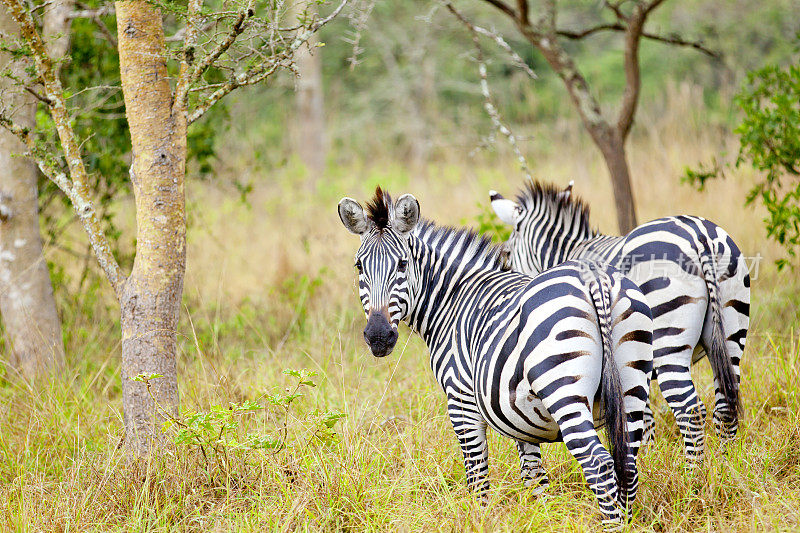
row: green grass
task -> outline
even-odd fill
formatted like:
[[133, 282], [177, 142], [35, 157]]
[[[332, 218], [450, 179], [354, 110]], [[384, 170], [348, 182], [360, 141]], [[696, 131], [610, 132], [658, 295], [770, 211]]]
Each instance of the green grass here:
[[[279, 452], [235, 452], [227, 475], [208, 469], [200, 451], [181, 445], [153, 461], [129, 461], [118, 447], [123, 433], [119, 363], [119, 324], [105, 282], [98, 291], [75, 296], [68, 262], [52, 255], [64, 268], [59, 297], [68, 354], [67, 368], [51, 382], [34, 389], [6, 375], [0, 381], [0, 531], [17, 531], [511, 531], [542, 529], [581, 531], [599, 528], [599, 511], [576, 463], [559, 443], [544, 447], [544, 462], [552, 483], [545, 497], [534, 497], [518, 480], [518, 462], [512, 441], [490, 433], [490, 493], [483, 503], [467, 491], [460, 450], [446, 415], [443, 394], [432, 377], [424, 344], [404, 330], [397, 349], [388, 359], [373, 359], [360, 336], [364, 323], [354, 285], [352, 258], [358, 241], [341, 227], [334, 207], [342, 195], [364, 199], [378, 182], [397, 194], [411, 191], [421, 200], [423, 215], [449, 224], [475, 220], [490, 187], [509, 195], [520, 186], [519, 172], [510, 157], [464, 163], [456, 153], [418, 175], [399, 163], [380, 159], [359, 166], [332, 169], [314, 192], [297, 184], [306, 177], [289, 168], [255, 184], [246, 206], [222, 189], [192, 182], [189, 191], [190, 231], [178, 362], [182, 412], [199, 411], [283, 391], [293, 383], [284, 368], [306, 368], [318, 372], [318, 385], [293, 404], [288, 422], [289, 447]], [[797, 332], [800, 286], [793, 272], [777, 273], [771, 264], [780, 249], [764, 240], [760, 211], [739, 208], [754, 177], [743, 172], [711, 185], [704, 196], [678, 184], [685, 163], [705, 159], [733, 141], [701, 128], [684, 133], [691, 98], [677, 95], [669, 112], [642, 118], [647, 127], [634, 138], [629, 149], [641, 220], [682, 212], [706, 215], [730, 231], [747, 255], [764, 254], [759, 277], [752, 283], [753, 321], [742, 368], [744, 415], [738, 439], [724, 451], [709, 425], [705, 463], [701, 469], [687, 473], [675, 423], [655, 388], [656, 440], [639, 461], [641, 488], [630, 531], [800, 531], [800, 336]], [[570, 158], [542, 155], [534, 160], [537, 176], [560, 183], [576, 179], [576, 193], [591, 200], [594, 222], [607, 231], [614, 228], [609, 186], [597, 154], [573, 128], [559, 138]], [[281, 411], [271, 408], [242, 418], [238, 431], [274, 434], [283, 423]], [[222, 153], [219, 166], [230, 176], [247, 175], [252, 169], [249, 151], [233, 148]], [[337, 424], [338, 441], [313, 438], [322, 411], [340, 410], [348, 416]], [[694, 369], [701, 398], [711, 408], [713, 391], [707, 362]], [[130, 219], [130, 205], [120, 202], [119, 211]], [[120, 225], [131, 236], [129, 219]]]

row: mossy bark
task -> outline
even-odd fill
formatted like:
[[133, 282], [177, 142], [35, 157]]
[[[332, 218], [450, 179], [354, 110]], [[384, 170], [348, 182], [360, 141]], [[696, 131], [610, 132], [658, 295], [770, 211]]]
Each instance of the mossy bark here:
[[[0, 133], [0, 310], [3, 320], [7, 350], [11, 373], [16, 373], [30, 380], [47, 374], [63, 366], [65, 357], [60, 321], [56, 308], [48, 267], [43, 255], [39, 226], [36, 166], [31, 160], [20, 156], [28, 149], [11, 132], [1, 128]], [[5, 109], [14, 110], [13, 120], [22, 127], [33, 128], [35, 124], [36, 101], [33, 96], [23, 91], [7, 78], [1, 78], [0, 83]], [[0, 31], [7, 35], [19, 34], [19, 27], [4, 10], [0, 15]], [[24, 79], [25, 73], [18, 62], [12, 62], [6, 53], [0, 56], [0, 70], [10, 69], [13, 75]]]
[[[147, 452], [162, 441], [160, 408], [174, 414], [179, 407], [176, 367], [176, 337], [185, 269], [185, 245], [186, 231], [184, 186], [186, 151], [186, 114], [184, 109], [173, 110], [166, 60], [161, 11], [145, 1], [115, 2], [117, 19], [121, 79], [132, 143], [133, 160], [130, 173], [136, 206], [137, 234], [136, 253], [132, 272], [121, 288], [120, 296], [122, 338], [122, 380], [126, 446], [136, 453]], [[151, 392], [160, 407], [156, 406], [143, 384], [129, 379], [141, 373], [156, 373], [164, 376], [151, 382]]]

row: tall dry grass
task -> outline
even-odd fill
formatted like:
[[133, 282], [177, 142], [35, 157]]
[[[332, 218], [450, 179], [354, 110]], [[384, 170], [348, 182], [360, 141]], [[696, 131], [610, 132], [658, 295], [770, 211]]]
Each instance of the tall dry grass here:
[[[319, 385], [294, 405], [288, 423], [289, 447], [278, 453], [234, 453], [230, 472], [209, 478], [198, 450], [176, 445], [164, 458], [129, 462], [117, 447], [122, 434], [117, 328], [102, 291], [79, 306], [64, 305], [69, 361], [66, 372], [38, 391], [11, 379], [0, 385], [0, 529], [11, 531], [375, 531], [505, 531], [541, 528], [579, 532], [599, 527], [596, 505], [575, 462], [560, 444], [545, 447], [545, 464], [553, 483], [546, 498], [532, 496], [517, 480], [517, 458], [511, 442], [494, 434], [490, 437], [492, 490], [485, 506], [467, 491], [459, 448], [447, 419], [442, 394], [431, 375], [423, 342], [405, 332], [393, 356], [375, 361], [361, 341], [362, 324], [351, 261], [358, 242], [341, 227], [334, 207], [343, 194], [366, 200], [377, 183], [397, 194], [410, 191], [420, 199], [423, 215], [447, 224], [472, 223], [491, 188], [510, 194], [521, 185], [520, 173], [504, 149], [469, 159], [460, 152], [415, 171], [387, 156], [333, 170], [311, 190], [305, 177], [292, 166], [258, 177], [251, 149], [257, 139], [230, 139], [218, 165], [223, 176], [253, 176], [255, 186], [246, 206], [223, 188], [190, 181], [189, 196], [191, 223], [179, 361], [182, 409], [189, 411], [256, 398], [291, 385], [282, 369], [306, 367], [319, 373]], [[678, 83], [667, 88], [665, 100], [644, 105], [629, 150], [641, 220], [674, 213], [702, 214], [727, 228], [747, 254], [765, 256], [753, 287], [753, 326], [743, 364], [744, 420], [738, 440], [724, 452], [711, 430], [703, 469], [685, 472], [676, 426], [656, 391], [657, 441], [641, 458], [641, 490], [631, 531], [734, 531], [797, 530], [800, 526], [800, 368], [797, 330], [798, 283], [792, 273], [777, 273], [771, 263], [780, 250], [764, 240], [760, 210], [741, 207], [753, 175], [739, 171], [701, 195], [678, 182], [684, 166], [735, 148], [735, 138], [704, 123], [700, 90]], [[590, 200], [594, 220], [604, 232], [615, 230], [610, 191], [600, 157], [574, 122], [567, 119], [546, 129], [532, 127], [527, 151], [537, 177], [563, 184], [574, 178], [577, 193]], [[338, 409], [346, 414], [334, 443], [312, 438], [317, 411]], [[242, 430], [272, 432], [281, 422], [273, 410], [266, 410], [244, 420]], [[714, 392], [706, 363], [695, 370], [701, 396], [711, 406]]]

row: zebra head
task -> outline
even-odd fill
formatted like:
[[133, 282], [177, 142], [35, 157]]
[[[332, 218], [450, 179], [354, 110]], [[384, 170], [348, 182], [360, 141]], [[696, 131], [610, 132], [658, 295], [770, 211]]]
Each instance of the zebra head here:
[[358, 273], [359, 294], [367, 320], [364, 337], [374, 356], [383, 357], [391, 353], [398, 339], [398, 323], [407, 316], [411, 306], [409, 286], [409, 274], [410, 252], [409, 236], [420, 220], [420, 206], [415, 197], [409, 194], [403, 195], [395, 202], [378, 187], [374, 199], [367, 206], [366, 213], [360, 204], [351, 198], [344, 197], [338, 204], [339, 217], [347, 230], [360, 236], [361, 243], [355, 257], [355, 267]]
[[593, 231], [589, 228], [588, 209], [580, 200], [573, 199], [572, 194], [573, 181], [564, 189], [558, 189], [553, 186], [532, 182], [517, 196], [516, 201], [507, 199], [495, 191], [489, 192], [492, 207], [499, 218], [514, 229], [504, 247], [511, 269], [530, 275], [535, 275], [566, 260], [567, 254], [573, 245], [586, 239], [593, 235]]

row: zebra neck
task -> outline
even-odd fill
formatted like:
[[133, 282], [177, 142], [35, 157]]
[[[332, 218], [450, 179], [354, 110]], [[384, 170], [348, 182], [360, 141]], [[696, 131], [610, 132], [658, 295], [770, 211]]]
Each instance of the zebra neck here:
[[[438, 342], [444, 339], [465, 301], [479, 297], [482, 289], [480, 282], [497, 269], [485, 266], [485, 257], [466, 258], [456, 253], [451, 253], [435, 248], [416, 238], [412, 243], [411, 249], [413, 278], [410, 282], [411, 308], [407, 316], [407, 324], [422, 337], [433, 353]], [[462, 297], [469, 294], [469, 298]]]

